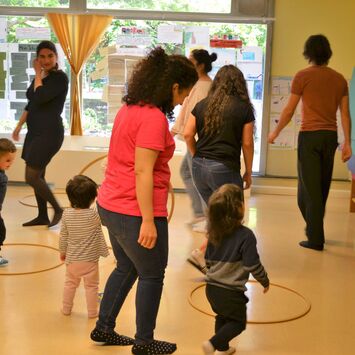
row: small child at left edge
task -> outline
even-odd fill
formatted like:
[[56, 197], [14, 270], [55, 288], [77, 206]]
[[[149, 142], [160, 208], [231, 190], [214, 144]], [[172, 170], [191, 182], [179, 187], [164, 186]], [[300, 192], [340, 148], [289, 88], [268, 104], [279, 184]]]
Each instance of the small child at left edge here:
[[86, 176], [82, 175], [78, 175], [69, 180], [66, 186], [66, 191], [71, 207], [64, 210], [62, 220], [59, 243], [60, 259], [66, 263], [66, 272], [63, 296], [62, 314], [66, 315], [70, 315], [72, 310], [74, 297], [81, 280], [83, 278], [86, 295], [87, 310], [89, 318], [96, 318], [98, 314], [98, 298], [99, 270], [98, 263], [100, 256], [107, 257], [109, 252], [103, 235], [100, 218], [96, 210], [90, 207], [93, 203], [97, 195], [97, 185], [93, 180]]
[[[5, 170], [9, 169], [13, 162], [15, 158], [16, 154], [16, 148], [14, 144], [11, 140], [5, 138], [1, 138], [0, 141], [0, 251], [6, 236], [6, 230], [5, 226], [4, 221], [1, 214], [2, 206], [6, 194], [8, 178], [5, 173]], [[7, 260], [0, 255], [0, 266], [5, 266], [8, 264], [8, 260]]]

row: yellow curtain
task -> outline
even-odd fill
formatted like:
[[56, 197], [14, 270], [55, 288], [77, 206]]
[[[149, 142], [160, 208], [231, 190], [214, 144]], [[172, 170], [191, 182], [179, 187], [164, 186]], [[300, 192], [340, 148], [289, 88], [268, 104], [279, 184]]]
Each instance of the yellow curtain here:
[[82, 97], [81, 86], [79, 82], [79, 76], [85, 62], [97, 46], [103, 33], [112, 20], [113, 16], [91, 15], [59, 14], [49, 13], [47, 18], [60, 43], [71, 66], [71, 83], [72, 87], [71, 94], [71, 135], [82, 135], [81, 116], [81, 99]]

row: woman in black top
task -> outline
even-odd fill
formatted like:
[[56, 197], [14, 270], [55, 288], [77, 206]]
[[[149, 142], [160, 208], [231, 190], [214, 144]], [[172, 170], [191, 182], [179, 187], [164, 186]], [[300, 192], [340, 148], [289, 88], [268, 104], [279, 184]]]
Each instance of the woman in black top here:
[[[46, 182], [45, 177], [45, 171], [48, 164], [52, 158], [60, 149], [64, 138], [64, 129], [61, 116], [68, 89], [68, 79], [65, 73], [57, 68], [58, 55], [55, 45], [49, 41], [42, 41], [37, 48], [37, 57], [33, 63], [35, 73], [35, 77], [27, 91], [27, 95], [28, 103], [13, 133], [13, 139], [19, 141], [19, 134], [22, 126], [26, 121], [28, 130], [25, 139], [22, 153], [22, 157], [26, 163], [25, 179], [28, 184], [33, 187], [38, 207], [38, 216], [32, 220], [23, 224], [23, 226], [46, 225], [50, 227], [55, 225], [60, 221], [63, 211], [54, 196]], [[47, 201], [51, 204], [54, 210], [54, 215], [50, 223], [47, 208]]]
[[[213, 82], [207, 97], [196, 105], [189, 118], [184, 133], [184, 138], [193, 157], [192, 167], [193, 179], [199, 193], [207, 204], [210, 197], [215, 190], [226, 183], [232, 183], [237, 185], [242, 189], [248, 189], [251, 184], [251, 178], [254, 149], [253, 135], [255, 118], [252, 104], [249, 98], [246, 82], [242, 73], [238, 68], [232, 65], [226, 65], [219, 70]], [[188, 261], [205, 273], [204, 253], [207, 243], [205, 243], [198, 249], [194, 250]], [[245, 172], [242, 177], [240, 173], [240, 158], [242, 150], [245, 166]], [[197, 142], [195, 138], [196, 132], [198, 136]]]

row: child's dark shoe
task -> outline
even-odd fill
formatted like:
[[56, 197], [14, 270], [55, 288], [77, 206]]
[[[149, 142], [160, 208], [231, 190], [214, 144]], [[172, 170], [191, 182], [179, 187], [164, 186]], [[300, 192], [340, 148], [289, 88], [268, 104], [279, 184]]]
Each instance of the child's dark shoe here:
[[104, 343], [106, 345], [111, 345], [126, 346], [133, 345], [135, 341], [131, 338], [123, 335], [120, 335], [114, 331], [109, 333], [101, 331], [96, 328], [91, 332], [90, 337], [93, 341], [98, 342]]
[[153, 342], [147, 345], [140, 345], [134, 344], [132, 348], [132, 354], [139, 355], [160, 355], [171, 354], [175, 352], [177, 348], [176, 344], [162, 341], [154, 340]]

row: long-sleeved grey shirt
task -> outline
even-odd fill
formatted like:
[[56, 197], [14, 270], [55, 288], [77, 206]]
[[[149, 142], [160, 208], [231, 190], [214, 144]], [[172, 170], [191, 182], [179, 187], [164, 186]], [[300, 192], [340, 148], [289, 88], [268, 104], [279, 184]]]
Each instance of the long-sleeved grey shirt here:
[[240, 226], [232, 235], [224, 239], [218, 247], [213, 246], [209, 241], [205, 256], [206, 260], [207, 270], [206, 281], [210, 284], [226, 288], [239, 290], [244, 292], [248, 288], [244, 285], [248, 282], [250, 272], [256, 280], [261, 283], [263, 287], [269, 287], [269, 281], [268, 276], [260, 260], [256, 245], [256, 238], [253, 232], [248, 228], [244, 226]]

